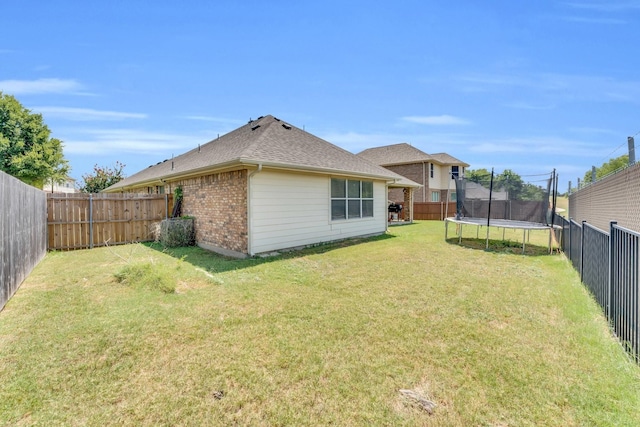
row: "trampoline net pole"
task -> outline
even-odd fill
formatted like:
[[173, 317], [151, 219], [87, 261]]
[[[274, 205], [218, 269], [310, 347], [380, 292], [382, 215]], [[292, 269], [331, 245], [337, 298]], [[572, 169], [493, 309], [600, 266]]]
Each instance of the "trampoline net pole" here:
[[493, 191], [494, 173], [494, 168], [492, 168], [490, 184], [489, 193], [489, 199], [487, 215], [487, 222], [486, 243], [486, 249], [488, 250], [489, 246], [489, 242], [490, 220], [491, 213], [492, 195]]

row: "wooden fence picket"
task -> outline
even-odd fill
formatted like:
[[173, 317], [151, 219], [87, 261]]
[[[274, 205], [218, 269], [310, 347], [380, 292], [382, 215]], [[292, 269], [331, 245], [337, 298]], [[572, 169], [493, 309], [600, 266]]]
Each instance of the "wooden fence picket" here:
[[154, 240], [154, 226], [168, 216], [172, 206], [173, 198], [170, 194], [160, 194], [141, 195], [133, 194], [119, 194], [49, 193], [47, 197], [48, 218], [47, 223], [49, 237], [48, 242], [48, 250], [68, 250], [92, 248], [107, 245], [114, 245]]

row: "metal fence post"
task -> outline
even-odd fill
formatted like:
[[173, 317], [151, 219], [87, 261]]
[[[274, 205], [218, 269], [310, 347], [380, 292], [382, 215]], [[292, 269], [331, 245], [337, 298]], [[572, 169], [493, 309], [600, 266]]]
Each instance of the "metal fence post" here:
[[581, 237], [580, 248], [581, 248], [580, 255], [580, 279], [583, 284], [584, 282], [583, 278], [584, 272], [584, 252], [585, 228], [586, 220], [583, 220], [582, 223]]
[[572, 256], [572, 225], [571, 227], [572, 222], [572, 218], [570, 216], [569, 218], [569, 227], [568, 246], [569, 260], [572, 261], [573, 261]]
[[615, 270], [614, 261], [614, 256], [616, 243], [616, 239], [614, 231], [614, 227], [617, 223], [617, 221], [610, 221], [609, 240], [609, 270], [607, 288], [607, 299], [606, 310], [607, 318], [611, 323], [612, 319], [612, 310], [611, 303], [613, 298], [612, 294], [613, 290], [613, 286], [614, 268]]

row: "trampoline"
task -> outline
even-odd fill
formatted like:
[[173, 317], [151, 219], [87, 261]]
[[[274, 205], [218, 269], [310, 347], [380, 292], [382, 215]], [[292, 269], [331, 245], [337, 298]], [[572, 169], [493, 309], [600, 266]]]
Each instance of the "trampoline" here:
[[550, 254], [552, 250], [552, 244], [555, 240], [554, 230], [561, 227], [554, 225], [557, 182], [557, 177], [555, 170], [548, 174], [528, 176], [533, 180], [525, 181], [519, 176], [514, 174], [503, 174], [499, 180], [494, 180], [495, 176], [492, 169], [490, 178], [470, 180], [464, 177], [454, 177], [456, 186], [456, 213], [454, 217], [446, 217], [445, 222], [445, 239], [448, 239], [448, 229], [449, 223], [456, 224], [459, 245], [462, 241], [462, 231], [465, 225], [476, 226], [478, 240], [481, 227], [487, 226], [485, 248], [489, 250], [489, 232], [491, 227], [503, 228], [503, 240], [505, 240], [505, 229], [523, 229], [522, 240], [522, 253], [525, 253], [528, 233], [533, 230], [549, 230], [548, 247]]

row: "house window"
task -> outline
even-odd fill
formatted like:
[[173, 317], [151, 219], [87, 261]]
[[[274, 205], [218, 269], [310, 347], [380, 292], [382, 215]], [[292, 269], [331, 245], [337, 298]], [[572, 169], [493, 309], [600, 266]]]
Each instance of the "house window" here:
[[368, 181], [352, 180], [331, 178], [331, 220], [339, 220], [369, 217], [373, 217], [373, 181]]
[[457, 200], [457, 196], [456, 192], [452, 191], [450, 194], [450, 201], [452, 202], [456, 202]]
[[451, 169], [452, 179], [456, 179], [459, 175], [459, 166], [451, 166]]
[[434, 164], [432, 163], [430, 163], [430, 178], [434, 178]]
[[431, 194], [431, 202], [439, 202], [440, 194], [440, 192], [438, 191], [432, 191]]

